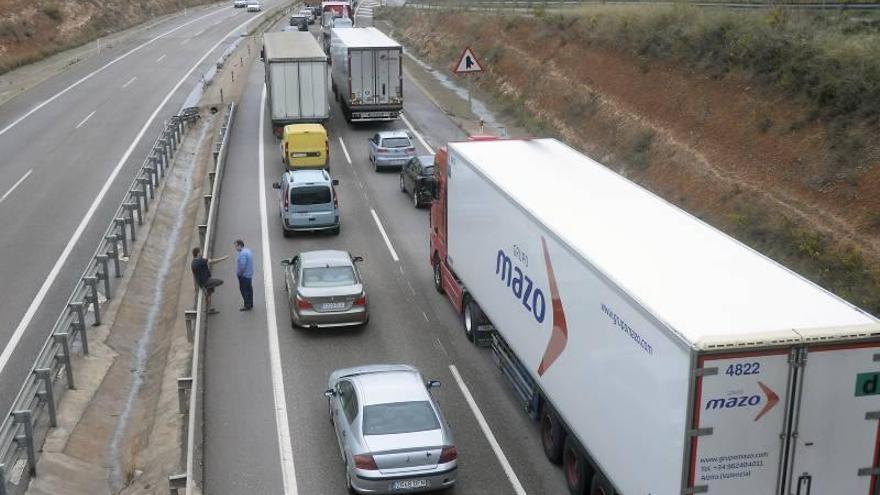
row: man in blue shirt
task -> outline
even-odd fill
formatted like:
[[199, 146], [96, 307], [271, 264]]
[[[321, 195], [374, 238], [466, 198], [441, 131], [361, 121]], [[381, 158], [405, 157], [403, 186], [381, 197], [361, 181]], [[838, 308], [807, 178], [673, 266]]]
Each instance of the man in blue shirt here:
[[244, 242], [239, 239], [234, 242], [235, 248], [238, 253], [237, 258], [237, 274], [240, 290], [243, 300], [243, 307], [239, 309], [246, 312], [253, 309], [253, 291], [252, 280], [254, 271], [253, 260], [253, 255], [250, 249], [245, 247]]

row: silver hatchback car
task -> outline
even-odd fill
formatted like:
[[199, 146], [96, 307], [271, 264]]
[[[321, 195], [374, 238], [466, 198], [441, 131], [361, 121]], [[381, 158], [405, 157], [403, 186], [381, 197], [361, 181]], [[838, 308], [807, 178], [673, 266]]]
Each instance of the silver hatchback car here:
[[287, 290], [291, 322], [294, 327], [309, 327], [313, 328], [361, 325], [368, 323], [369, 317], [365, 287], [356, 264], [364, 259], [360, 257], [352, 257], [347, 251], [331, 250], [303, 252], [289, 259], [282, 260], [281, 264], [285, 267], [285, 286]]
[[416, 156], [416, 150], [411, 137], [408, 132], [401, 130], [395, 130], [393, 131], [383, 131], [375, 134], [368, 140], [369, 154], [369, 159], [375, 171], [377, 171], [381, 168], [388, 167], [394, 167], [399, 168], [406, 164], [410, 159]]
[[437, 380], [424, 381], [419, 371], [413, 367], [405, 365], [371, 365], [334, 371], [329, 378], [329, 387], [325, 394], [328, 399], [330, 415], [346, 469], [346, 482], [350, 492], [378, 494], [440, 490], [451, 486], [456, 482], [458, 453], [449, 428], [429, 389], [441, 386]]

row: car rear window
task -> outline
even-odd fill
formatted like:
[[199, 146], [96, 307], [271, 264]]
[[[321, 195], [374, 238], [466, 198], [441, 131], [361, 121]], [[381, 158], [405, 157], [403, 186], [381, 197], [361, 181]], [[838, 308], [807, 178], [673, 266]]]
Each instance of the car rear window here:
[[302, 282], [302, 287], [319, 288], [346, 286], [357, 284], [353, 268], [349, 266], [328, 266], [326, 267], [308, 267], [303, 269]]
[[291, 189], [291, 203], [295, 205], [308, 205], [325, 204], [331, 202], [331, 192], [329, 187], [325, 186], [304, 186], [302, 187], [295, 187]]
[[386, 138], [382, 140], [382, 147], [387, 148], [403, 148], [410, 147], [411, 143], [409, 139], [404, 137], [400, 137], [396, 138]]
[[364, 414], [363, 427], [365, 435], [376, 435], [397, 434], [432, 430], [440, 428], [439, 421], [428, 401], [412, 401], [410, 402], [403, 402], [369, 405], [364, 408]]
[[422, 174], [425, 175], [433, 175], [434, 173], [434, 166], [432, 165], [427, 165], [429, 166], [424, 166], [423, 169]]

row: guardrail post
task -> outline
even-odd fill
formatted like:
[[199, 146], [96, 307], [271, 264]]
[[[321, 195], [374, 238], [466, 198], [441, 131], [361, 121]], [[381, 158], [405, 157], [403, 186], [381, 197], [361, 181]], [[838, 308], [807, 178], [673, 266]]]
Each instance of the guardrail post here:
[[91, 303], [94, 314], [94, 322], [93, 326], [98, 326], [101, 324], [100, 307], [98, 298], [97, 281], [97, 277], [93, 276], [83, 277], [83, 282], [89, 289], [90, 294], [85, 296], [84, 298], [86, 302]]
[[151, 153], [150, 158], [153, 164], [157, 171], [157, 175], [159, 179], [157, 183], [164, 177], [164, 168], [161, 159], [158, 154], [158, 149], [154, 147]]
[[169, 489], [170, 495], [180, 495], [180, 491], [181, 489], [185, 490], [187, 482], [187, 474], [178, 474], [176, 475], [172, 475], [168, 477]]
[[70, 352], [69, 338], [69, 334], [65, 333], [58, 333], [53, 335], [54, 340], [61, 345], [64, 356], [64, 363], [67, 381], [68, 385], [68, 389], [75, 389], [74, 376], [71, 363], [72, 363]]
[[207, 194], [203, 196], [203, 198], [205, 205], [205, 209], [206, 215], [207, 217], [207, 214], [210, 210], [212, 200], [212, 196], [211, 194]]
[[32, 410], [19, 410], [12, 413], [16, 423], [24, 425], [25, 433], [24, 437], [16, 436], [16, 441], [20, 443], [23, 441], [25, 444], [28, 459], [29, 469], [31, 476], [36, 476], [36, 462], [34, 440], [32, 418]]
[[108, 300], [112, 298], [111, 285], [110, 280], [108, 260], [108, 255], [104, 254], [100, 254], [95, 256], [99, 268], [96, 277], [104, 282], [105, 296]]
[[126, 228], [127, 220], [123, 217], [118, 217], [114, 219], [114, 221], [119, 231], [118, 239], [122, 241], [122, 245], [123, 249], [122, 256], [128, 259], [129, 255], [127, 237], [126, 232]]
[[[143, 225], [143, 220], [144, 212], [146, 209], [146, 198], [142, 192], [142, 191], [135, 189], [129, 191], [131, 199], [132, 197], [136, 206], [138, 219], [138, 225]], [[141, 199], [143, 198], [144, 206], [141, 205]]]
[[42, 380], [44, 388], [44, 390], [38, 394], [43, 396], [47, 406], [49, 417], [49, 423], [51, 427], [57, 427], [57, 416], [54, 396], [54, 392], [51, 377], [52, 370], [48, 368], [35, 369], [35, 373], [38, 379]]
[[160, 157], [161, 165], [163, 172], [163, 176], [167, 172], [168, 164], [168, 158], [167, 139], [164, 135], [158, 139], [157, 143], [161, 148], [160, 153]]
[[185, 319], [187, 336], [188, 342], [192, 343], [194, 339], [195, 329], [195, 324], [197, 316], [197, 311], [193, 310], [184, 310]]
[[83, 351], [83, 354], [88, 355], [89, 353], [88, 339], [86, 331], [85, 314], [83, 302], [73, 302], [68, 305], [70, 309], [76, 316], [76, 321], [77, 329], [80, 333], [80, 339]]
[[7, 495], [6, 489], [6, 485], [5, 466], [3, 463], [0, 463], [0, 495]]
[[131, 202], [127, 203], [123, 203], [123, 207], [127, 214], [127, 218], [125, 220], [126, 224], [130, 225], [130, 232], [132, 243], [136, 242], [136, 228], [134, 224], [134, 216], [135, 204]]
[[210, 189], [213, 190], [215, 181], [216, 179], [216, 171], [210, 171], [208, 174], [210, 185]]
[[[159, 184], [157, 171], [153, 163], [152, 157], [149, 157], [148, 160], [151, 165], [146, 165], [142, 168], [148, 175], [149, 181], [150, 179], [150, 184], [152, 188], [156, 188]], [[150, 196], [153, 197], [153, 195]]]
[[180, 377], [177, 379], [178, 387], [178, 396], [179, 414], [186, 414], [189, 408], [188, 405], [189, 393], [192, 386], [192, 377]]
[[122, 277], [119, 255], [118, 242], [118, 234], [112, 234], [105, 237], [109, 243], [110, 249], [107, 253], [108, 257], [112, 259], [114, 263], [114, 269], [115, 277], [118, 278]]
[[206, 237], [207, 225], [198, 225], [197, 227], [200, 241], [199, 245], [204, 247], [206, 250], [205, 241]]
[[148, 198], [151, 200], [155, 198], [155, 194], [153, 188], [152, 179], [147, 177], [137, 177], [137, 183], [141, 185], [142, 189], [145, 199]]

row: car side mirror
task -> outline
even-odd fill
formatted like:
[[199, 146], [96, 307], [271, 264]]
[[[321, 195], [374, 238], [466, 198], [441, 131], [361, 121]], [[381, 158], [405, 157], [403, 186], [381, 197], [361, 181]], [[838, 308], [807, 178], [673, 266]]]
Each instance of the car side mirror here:
[[428, 380], [426, 383], [426, 387], [429, 389], [434, 388], [440, 388], [442, 383], [438, 380]]
[[359, 256], [356, 256], [352, 258], [353, 263], [354, 262], [361, 262], [364, 260], [363, 257]]
[[335, 397], [336, 393], [335, 390], [331, 389], [328, 389], [324, 391], [324, 396], [329, 399], [330, 398]]
[[339, 185], [339, 180], [337, 179], [333, 179], [331, 182], [333, 186]]
[[279, 263], [283, 266], [288, 266], [291, 264], [291, 260], [287, 259], [284, 259]]
[[278, 182], [273, 182], [272, 184], [272, 188], [275, 189], [281, 189], [281, 184]]

